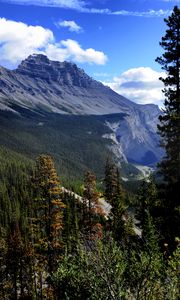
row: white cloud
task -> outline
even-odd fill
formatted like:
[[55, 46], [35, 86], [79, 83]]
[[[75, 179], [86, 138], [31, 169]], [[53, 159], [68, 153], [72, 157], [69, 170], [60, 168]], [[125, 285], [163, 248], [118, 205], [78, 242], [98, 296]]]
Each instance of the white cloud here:
[[84, 1], [80, 0], [3, 0], [3, 2], [6, 2], [14, 4], [29, 5], [42, 6], [53, 7], [70, 8], [79, 10], [80, 9], [85, 5]]
[[113, 12], [110, 14], [117, 15], [127, 16], [142, 17], [161, 17], [168, 16], [171, 12], [170, 10], [166, 10], [160, 9], [161, 10], [156, 10], [140, 11], [130, 11], [122, 10]]
[[164, 17], [170, 15], [172, 11], [170, 10], [165, 10], [161, 9], [157, 10], [139, 11], [129, 11], [125, 10], [113, 11], [107, 8], [103, 9], [90, 8], [82, 7], [80, 10], [80, 11], [85, 13], [100, 14], [108, 15], [123, 16], [141, 17]]
[[[89, 2], [91, 1], [75, 0], [3, 0], [1, 1], [14, 4], [29, 5], [41, 6], [52, 7], [56, 7], [73, 9], [79, 11], [83, 13], [102, 14], [109, 15], [120, 15], [124, 16], [145, 17], [163, 17], [167, 16], [171, 14], [171, 10], [164, 10], [162, 9], [158, 10], [138, 11], [126, 11], [128, 10], [113, 11], [108, 8], [101, 8], [103, 9], [95, 8], [91, 8], [86, 5], [91, 3]], [[169, 2], [172, 0], [163, 0]]]
[[4, 18], [0, 18], [0, 59], [10, 61], [11, 63], [15, 63], [20, 60], [26, 57], [30, 54], [45, 47], [48, 43], [52, 43], [54, 39], [53, 32], [40, 26], [29, 26], [25, 23], [8, 20]]
[[76, 33], [81, 32], [83, 31], [81, 26], [79, 26], [75, 21], [71, 21], [63, 20], [65, 21], [61, 21], [57, 23], [57, 26], [63, 27], [67, 27], [69, 31], [74, 32], [78, 32]]
[[83, 50], [78, 42], [70, 39], [66, 40], [64, 40], [59, 43], [47, 45], [49, 46], [46, 48], [46, 52], [47, 56], [51, 59], [54, 59], [62, 61], [66, 59], [71, 59], [77, 62], [82, 63], [88, 62], [89, 63], [94, 63], [100, 65], [102, 65], [106, 63], [107, 59], [107, 57], [103, 52], [94, 50], [93, 48], [88, 48], [90, 49]]
[[137, 68], [130, 69], [123, 73], [119, 76], [113, 78], [112, 82], [102, 82], [112, 88], [115, 91], [120, 94], [137, 103], [142, 104], [153, 103], [162, 106], [164, 97], [162, 92], [163, 86], [162, 82], [159, 79], [159, 77], [165, 77], [165, 72], [158, 72], [148, 67], [141, 67]]
[[25, 58], [29, 55], [35, 53], [40, 53], [48, 55], [50, 59], [54, 59], [62, 61], [68, 59], [77, 62], [81, 63], [85, 63], [106, 64], [107, 58], [105, 54], [92, 48], [87, 49], [83, 49], [77, 41], [71, 40], [63, 40], [58, 43], [56, 42], [52, 31], [41, 26], [29, 26], [25, 23], [8, 20], [4, 18], [0, 18], [0, 63], [4, 65], [5, 64], [17, 65], [21, 60]]

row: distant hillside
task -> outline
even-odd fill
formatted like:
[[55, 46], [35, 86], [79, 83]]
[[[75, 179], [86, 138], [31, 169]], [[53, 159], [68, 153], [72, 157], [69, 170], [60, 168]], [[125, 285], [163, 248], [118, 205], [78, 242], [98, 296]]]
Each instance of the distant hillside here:
[[[30, 114], [28, 110], [20, 109], [21, 116], [5, 111], [0, 111], [0, 129], [1, 133], [0, 146], [18, 153], [20, 158], [25, 158], [32, 161], [40, 154], [43, 153], [51, 154], [56, 161], [58, 172], [61, 176], [67, 179], [81, 178], [88, 169], [92, 170], [97, 174], [98, 178], [102, 178], [104, 175], [104, 167], [106, 159], [110, 152], [110, 148], [114, 142], [103, 137], [104, 134], [110, 134], [111, 130], [105, 125], [105, 120], [110, 118], [113, 120], [122, 119], [123, 115], [119, 114], [104, 116], [79, 116], [69, 115], [49, 114], [47, 113], [43, 116], [34, 112]], [[119, 158], [118, 162], [121, 162], [122, 176], [133, 178], [137, 176], [139, 172], [136, 168]]]

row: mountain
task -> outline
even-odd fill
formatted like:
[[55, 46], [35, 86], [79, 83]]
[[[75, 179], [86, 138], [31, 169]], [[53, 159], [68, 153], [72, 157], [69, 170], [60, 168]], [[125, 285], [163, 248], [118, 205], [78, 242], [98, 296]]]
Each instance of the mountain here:
[[[97, 123], [102, 128], [99, 132], [99, 141], [101, 140], [105, 148], [112, 152], [120, 163], [134, 162], [146, 165], [153, 165], [159, 160], [162, 154], [161, 150], [158, 146], [159, 141], [156, 132], [158, 117], [161, 112], [157, 106], [152, 104], [144, 105], [139, 105], [116, 93], [108, 87], [90, 77], [73, 63], [52, 61], [45, 56], [40, 54], [33, 54], [26, 59], [14, 70], [9, 70], [0, 66], [0, 117], [3, 118], [7, 115], [9, 119], [16, 117], [16, 122], [25, 128], [28, 123], [29, 129], [32, 123], [27, 122], [28, 116], [33, 115], [37, 117], [36, 121], [40, 124], [46, 124], [47, 116], [52, 121], [55, 115], [56, 120], [71, 120], [70, 124], [74, 126], [81, 121], [81, 132], [84, 128], [84, 142], [86, 143], [89, 137], [97, 136], [96, 127], [93, 122]], [[69, 127], [68, 138], [69, 145], [72, 141], [71, 133], [72, 128]], [[58, 122], [59, 132], [64, 130]], [[88, 128], [84, 125], [88, 119]], [[7, 138], [3, 137], [4, 142]], [[75, 116], [72, 118], [67, 116]]]
[[31, 55], [19, 65], [16, 70], [11, 71], [1, 67], [0, 72], [0, 88], [1, 108], [10, 109], [11, 104], [15, 103], [21, 106], [31, 109], [39, 108], [50, 112], [76, 114], [82, 115], [83, 114], [94, 114], [98, 115], [122, 112], [128, 112], [130, 107], [136, 107], [137, 105], [114, 92], [110, 88], [106, 87], [101, 83], [94, 80], [86, 74], [83, 70], [78, 68], [75, 64], [68, 62], [62, 62], [50, 61], [45, 55]]

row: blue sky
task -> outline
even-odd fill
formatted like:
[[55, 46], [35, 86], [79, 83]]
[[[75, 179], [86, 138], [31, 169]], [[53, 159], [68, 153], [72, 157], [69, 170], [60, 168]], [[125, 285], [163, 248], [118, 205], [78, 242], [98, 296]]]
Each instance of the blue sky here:
[[90, 0], [86, 1], [80, 0], [0, 0], [0, 65], [10, 68], [14, 68], [19, 64], [21, 60], [33, 53], [43, 53], [53, 60], [64, 61], [62, 60], [74, 61], [78, 66], [82, 68], [92, 77], [103, 82], [121, 94], [138, 103], [153, 103], [162, 105], [163, 97], [161, 91], [162, 87], [161, 82], [157, 79], [163, 74], [159, 65], [155, 63], [155, 59], [162, 51], [159, 45], [159, 41], [164, 34], [166, 29], [163, 19], [170, 14], [174, 6], [179, 4], [180, 0]]

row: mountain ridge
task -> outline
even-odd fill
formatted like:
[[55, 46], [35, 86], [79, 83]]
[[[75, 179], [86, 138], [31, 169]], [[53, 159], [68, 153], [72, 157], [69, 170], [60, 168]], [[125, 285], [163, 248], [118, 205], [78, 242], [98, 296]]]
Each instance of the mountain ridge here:
[[100, 82], [93, 79], [75, 64], [70, 62], [61, 62], [49, 60], [46, 56], [39, 54], [31, 55], [21, 63], [18, 68], [12, 71], [2, 67], [0, 69], [0, 110], [8, 110], [13, 112], [19, 114], [18, 107], [42, 114], [46, 112], [68, 115], [108, 115], [119, 113], [125, 114], [123, 119], [115, 125], [114, 120], [104, 121], [106, 126], [110, 129], [112, 134], [108, 135], [105, 134], [105, 138], [110, 140], [112, 144], [111, 150], [117, 158], [121, 159], [120, 154], [128, 161], [145, 164], [154, 164], [160, 159], [162, 152], [158, 146], [159, 140], [156, 131], [158, 121], [158, 117], [161, 112], [159, 108], [155, 104], [140, 105], [133, 102], [118, 94]]
[[[85, 73], [83, 69], [78, 68], [76, 64], [69, 62], [50, 61], [45, 55], [39, 54], [29, 55], [27, 59], [23, 60], [16, 70], [9, 70], [0, 66], [1, 77], [6, 77], [0, 81], [1, 94], [3, 87], [5, 91], [4, 94], [6, 94], [6, 87], [12, 95], [11, 95], [16, 101], [16, 97], [21, 96], [15, 93], [22, 93], [22, 89], [25, 89], [27, 98], [27, 102], [31, 100], [32, 101], [33, 96], [38, 96], [37, 93], [42, 94], [44, 99], [44, 103], [48, 108], [45, 92], [50, 93], [52, 92], [49, 86], [55, 84], [51, 86], [54, 91], [54, 95], [50, 95], [52, 99], [55, 95], [61, 103], [66, 98], [63, 94], [67, 93], [67, 87], [70, 89], [74, 88], [74, 97], [76, 92], [76, 87], [81, 87], [82, 91], [79, 96], [83, 97], [83, 92], [85, 93], [84, 96], [88, 98], [87, 88], [90, 89], [92, 94], [94, 89], [96, 89], [96, 95], [91, 95], [100, 100], [101, 96], [97, 94], [99, 89], [103, 90], [103, 97], [106, 93], [106, 105], [111, 102], [111, 108], [109, 105], [107, 111], [102, 110], [104, 102], [100, 103], [101, 112], [96, 106], [96, 111], [92, 108], [88, 111], [87, 107], [83, 110], [75, 110], [69, 111], [69, 113], [86, 114], [86, 110], [88, 114], [101, 114], [122, 112], [122, 109], [126, 109], [130, 105], [136, 107], [141, 106], [135, 103], [111, 90], [110, 88], [93, 79]], [[63, 113], [67, 113], [67, 110], [62, 110], [57, 107], [55, 112]], [[53, 112], [53, 104], [59, 105], [57, 101], [51, 103], [51, 108]], [[159, 108], [153, 104], [148, 104], [157, 109]], [[71, 101], [78, 99], [72, 99], [73, 92], [71, 96]], [[45, 89], [43, 86], [43, 82], [45, 82]], [[31, 78], [31, 82], [29, 82], [29, 77]], [[39, 88], [41, 84], [42, 88]], [[144, 108], [147, 105], [143, 105]]]

